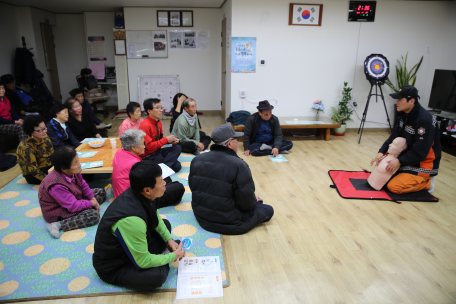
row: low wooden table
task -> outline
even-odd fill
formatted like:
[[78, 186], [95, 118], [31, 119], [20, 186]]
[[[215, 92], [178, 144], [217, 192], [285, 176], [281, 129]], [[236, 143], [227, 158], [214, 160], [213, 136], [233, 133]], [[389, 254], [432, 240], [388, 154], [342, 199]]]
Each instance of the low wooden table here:
[[[325, 133], [325, 140], [329, 142], [330, 136], [330, 128], [338, 128], [342, 125], [338, 123], [329, 118], [321, 117], [317, 119], [314, 115], [313, 117], [278, 117], [281, 127], [281, 129], [299, 129], [312, 128], [323, 129]], [[233, 126], [235, 131], [243, 132], [245, 125], [239, 126]]]
[[94, 168], [86, 169], [82, 170], [82, 174], [112, 173], [113, 171], [113, 164], [112, 164], [115, 154], [121, 147], [120, 139], [116, 137], [117, 146], [116, 144], [116, 149], [112, 149], [110, 139], [112, 138], [107, 138], [102, 147], [98, 148], [93, 148], [88, 145], [88, 143], [84, 143], [79, 146], [76, 150], [78, 152], [91, 152], [95, 151], [99, 152], [93, 157], [89, 158], [79, 158], [80, 163], [99, 161], [103, 161], [103, 167]]

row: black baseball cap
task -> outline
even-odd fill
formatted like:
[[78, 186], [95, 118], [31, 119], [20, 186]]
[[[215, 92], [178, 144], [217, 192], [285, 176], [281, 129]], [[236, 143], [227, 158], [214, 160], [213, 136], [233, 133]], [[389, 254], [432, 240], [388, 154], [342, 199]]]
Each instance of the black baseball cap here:
[[402, 87], [398, 92], [389, 94], [393, 99], [397, 99], [406, 98], [408, 99], [413, 98], [417, 101], [420, 96], [418, 95], [418, 91], [414, 86], [408, 85], [404, 85], [406, 86], [402, 86]]

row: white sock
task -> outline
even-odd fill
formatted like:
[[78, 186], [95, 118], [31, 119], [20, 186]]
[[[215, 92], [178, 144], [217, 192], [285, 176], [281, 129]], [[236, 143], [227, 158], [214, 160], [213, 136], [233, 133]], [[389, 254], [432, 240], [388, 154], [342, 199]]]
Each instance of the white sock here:
[[281, 150], [283, 151], [279, 151], [279, 153], [284, 154], [289, 154], [289, 151], [287, 150]]
[[59, 229], [60, 231], [61, 226], [60, 222], [56, 222], [52, 223], [47, 223], [46, 226], [47, 229], [51, 235], [55, 238], [60, 238], [60, 234]]
[[274, 149], [270, 146], [263, 143], [261, 147], [260, 146], [260, 150], [270, 150]]

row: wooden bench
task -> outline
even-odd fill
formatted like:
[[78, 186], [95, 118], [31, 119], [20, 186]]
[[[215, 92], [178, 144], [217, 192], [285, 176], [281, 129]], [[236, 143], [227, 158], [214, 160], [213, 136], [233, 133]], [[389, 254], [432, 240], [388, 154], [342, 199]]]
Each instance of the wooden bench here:
[[[281, 129], [304, 129], [311, 128], [322, 129], [324, 132], [325, 141], [329, 141], [330, 137], [330, 129], [337, 128], [341, 127], [341, 124], [338, 123], [329, 118], [321, 117], [317, 119], [314, 115], [313, 117], [278, 117], [281, 127]], [[240, 132], [244, 132], [244, 125], [236, 125], [238, 126], [233, 126], [234, 130]]]

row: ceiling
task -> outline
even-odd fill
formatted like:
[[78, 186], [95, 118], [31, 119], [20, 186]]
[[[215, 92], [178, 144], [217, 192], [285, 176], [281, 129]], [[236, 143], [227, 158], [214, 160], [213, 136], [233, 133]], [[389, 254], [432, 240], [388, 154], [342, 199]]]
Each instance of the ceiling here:
[[219, 8], [224, 2], [224, 0], [94, 0], [29, 0], [2, 0], [2, 2], [18, 6], [28, 6], [38, 8], [56, 13], [71, 13], [94, 12], [98, 11], [102, 12], [111, 11], [121, 11], [123, 7], [168, 7], [191, 8], [201, 7], [208, 8]]

